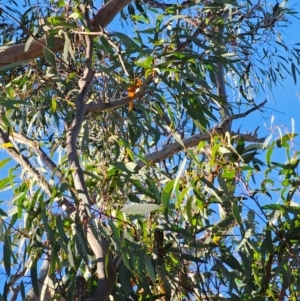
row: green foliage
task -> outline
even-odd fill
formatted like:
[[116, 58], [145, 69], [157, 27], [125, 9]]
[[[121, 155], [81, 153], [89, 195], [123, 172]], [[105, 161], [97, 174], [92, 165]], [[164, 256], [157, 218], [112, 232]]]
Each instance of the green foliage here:
[[[35, 6], [25, 1], [27, 9], [22, 14], [14, 1], [0, 9], [1, 29], [1, 47], [24, 43], [24, 51], [30, 51], [30, 44], [45, 35], [47, 42], [43, 56], [29, 61], [0, 66], [0, 80], [1, 130], [10, 140], [1, 144], [15, 160], [21, 158], [19, 162], [11, 166], [7, 175], [1, 172], [0, 191], [10, 190], [13, 195], [10, 201], [0, 203], [0, 234], [3, 268], [6, 280], [0, 299], [7, 300], [9, 290], [19, 285], [23, 300], [29, 289], [26, 285], [29, 277], [34, 292], [49, 290], [52, 298], [74, 300], [76, 276], [83, 275], [87, 281], [87, 295], [91, 297], [97, 286], [97, 278], [95, 256], [86, 236], [86, 221], [79, 218], [80, 206], [84, 203], [89, 220], [93, 221], [93, 232], [109, 241], [114, 259], [121, 259], [112, 296], [115, 301], [134, 300], [299, 300], [299, 282], [300, 209], [297, 201], [299, 186], [299, 151], [293, 148], [294, 134], [263, 142], [255, 135], [242, 135], [233, 128], [222, 125], [224, 119], [249, 109], [258, 110], [257, 95], [268, 93], [264, 89], [280, 82], [287, 76], [292, 76], [296, 84], [299, 73], [300, 48], [298, 43], [292, 48], [285, 45], [277, 28], [285, 24], [295, 12], [282, 3], [276, 9], [261, 3], [226, 1], [207, 2], [191, 1], [184, 5], [162, 4], [159, 0], [154, 8], [150, 2], [137, 0], [130, 3], [120, 14], [120, 25], [115, 32], [101, 30], [93, 45], [93, 80], [85, 101], [86, 114], [76, 142], [76, 147], [88, 194], [75, 188], [74, 170], [67, 155], [67, 140], [77, 107], [78, 83], [85, 67], [85, 35], [75, 33], [89, 30], [84, 10], [96, 13], [97, 9], [88, 1], [45, 1], [46, 5]], [[131, 107], [125, 96], [137, 80], [141, 80], [143, 90]], [[38, 270], [45, 259], [51, 265], [41, 288]], [[232, 79], [225, 84], [237, 97], [230, 102], [223, 90], [219, 77]], [[58, 34], [65, 42], [61, 52], [54, 52], [54, 41]], [[67, 199], [76, 209], [75, 217], [64, 208]], [[285, 150], [286, 162], [278, 161], [276, 152]], [[11, 162], [4, 158], [0, 163], [3, 172]], [[175, 150], [164, 156], [157, 150], [166, 151], [175, 145]], [[265, 196], [271, 199], [269, 204], [261, 203]], [[193, 138], [197, 142], [189, 145], [186, 138]]]

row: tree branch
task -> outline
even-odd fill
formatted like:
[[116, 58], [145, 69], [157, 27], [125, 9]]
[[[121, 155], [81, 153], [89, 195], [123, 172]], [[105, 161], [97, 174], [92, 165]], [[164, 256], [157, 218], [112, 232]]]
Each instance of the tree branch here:
[[[31, 178], [37, 182], [38, 186], [39, 186], [46, 192], [48, 196], [52, 196], [52, 187], [38, 171], [37, 172], [28, 159], [28, 158], [23, 155], [13, 146], [8, 137], [4, 132], [0, 126], [0, 145], [6, 145], [5, 149], [10, 157], [16, 161], [30, 176]], [[63, 207], [65, 212], [70, 215], [74, 212], [75, 208], [74, 207], [67, 199], [63, 198], [63, 200], [57, 200], [58, 204]]]
[[146, 89], [152, 81], [154, 76], [150, 75], [144, 82], [142, 86], [137, 89], [133, 97], [125, 97], [119, 100], [116, 100], [109, 103], [105, 103], [101, 102], [92, 104], [86, 104], [84, 108], [85, 112], [85, 114], [93, 112], [99, 112], [104, 111], [111, 110], [122, 107], [129, 104], [130, 102], [131, 101], [139, 98], [142, 97], [146, 90]]
[[116, 274], [113, 265], [112, 256], [109, 250], [109, 244], [107, 240], [100, 234], [96, 236], [97, 232], [90, 221], [86, 227], [87, 239], [89, 243], [96, 258], [97, 264], [97, 270], [98, 282], [96, 291], [93, 294], [89, 301], [99, 301], [97, 300], [105, 301], [109, 300], [109, 296], [113, 289], [115, 282]]
[[266, 100], [261, 103], [257, 105], [255, 105], [250, 109], [246, 111], [243, 113], [237, 114], [230, 116], [225, 117], [221, 122], [219, 126], [219, 127], [223, 127], [227, 122], [238, 119], [245, 117], [251, 113], [257, 110], [258, 110], [264, 106], [267, 102], [267, 100]]
[[[87, 235], [87, 240], [96, 258], [97, 264], [97, 269], [98, 283], [97, 288], [91, 299], [94, 300], [108, 300], [115, 283], [115, 274], [108, 242], [95, 228], [93, 222], [90, 218], [90, 200], [82, 169], [79, 160], [77, 152], [77, 139], [85, 117], [86, 111], [84, 101], [93, 78], [92, 62], [93, 54], [93, 39], [91, 35], [85, 35], [86, 47], [86, 66], [82, 78], [79, 80], [78, 85], [80, 90], [76, 98], [76, 109], [74, 119], [71, 125], [67, 130], [66, 147], [69, 164], [72, 171], [75, 189], [76, 189], [79, 195], [79, 206], [78, 211], [79, 217], [83, 224]], [[90, 26], [89, 21], [88, 14], [86, 11], [86, 19], [88, 26]]]
[[12, 294], [9, 301], [16, 301], [19, 293], [20, 291], [20, 286], [18, 285], [15, 287], [11, 287], [11, 290]]
[[[1, 50], [0, 51], [0, 67], [16, 63], [17, 62], [24, 63], [32, 59], [44, 56], [44, 48], [47, 44], [47, 37], [37, 40], [33, 40], [28, 49], [26, 53], [24, 50], [26, 43], [9, 46]], [[105, 28], [124, 7], [129, 4], [133, 0], [110, 0], [96, 13], [95, 18], [91, 20], [92, 31], [99, 31], [100, 28]], [[65, 42], [63, 38], [55, 37], [54, 36], [53, 49], [54, 52], [58, 52], [63, 50]]]
[[[32, 286], [30, 290], [29, 290], [25, 298], [26, 301], [48, 301], [52, 300], [51, 293], [50, 295], [49, 289], [46, 288], [44, 297], [45, 298], [41, 299], [41, 294], [43, 287], [45, 283], [45, 280], [47, 276], [50, 266], [48, 258], [45, 258], [42, 264], [39, 272], [39, 276], [37, 280], [38, 281], [38, 285], [39, 295], [36, 295]], [[53, 290], [53, 294], [54, 296], [54, 292]]]
[[4, 132], [0, 126], [0, 144], [7, 146], [5, 148], [10, 157], [14, 159], [25, 171], [29, 173], [32, 178], [37, 181], [37, 183], [47, 194], [51, 196], [51, 187], [50, 185], [38, 171], [36, 171], [30, 162], [27, 157], [24, 156], [13, 146], [8, 137]]
[[114, 18], [123, 8], [129, 4], [132, 0], [111, 0], [105, 4], [101, 9], [99, 9], [94, 18], [90, 21], [91, 25], [91, 30], [94, 31], [98, 31], [99, 29], [104, 28], [109, 24], [111, 23]]
[[[246, 111], [246, 112], [230, 116], [228, 116], [217, 126], [207, 130], [207, 132], [194, 135], [188, 138], [182, 140], [182, 144], [177, 142], [171, 143], [167, 145], [160, 150], [149, 154], [145, 156], [146, 161], [148, 161], [153, 164], [160, 162], [185, 149], [189, 148], [194, 147], [200, 143], [198, 142], [205, 141], [209, 141], [214, 134], [220, 135], [224, 134], [224, 126], [229, 122], [233, 121], [233, 120], [242, 118], [248, 115], [254, 111], [259, 109], [264, 106], [267, 101], [265, 101], [260, 104]], [[247, 141], [253, 141], [261, 143], [264, 142], [265, 138], [257, 138], [256, 130], [253, 134], [243, 134], [231, 132], [231, 136], [238, 138], [242, 138]], [[137, 165], [143, 166], [147, 164], [142, 161], [138, 161]]]
[[26, 137], [22, 134], [21, 133], [13, 132], [11, 135], [12, 140], [16, 141], [15, 142], [23, 144], [33, 149], [34, 151], [40, 158], [53, 174], [54, 174], [58, 177], [61, 181], [64, 177], [60, 170], [56, 165], [50, 158], [43, 150], [39, 145], [38, 142], [32, 140]]
[[[228, 101], [226, 91], [225, 77], [224, 68], [221, 62], [218, 62], [216, 65], [217, 71], [215, 75], [215, 77], [217, 92], [219, 96], [219, 100], [217, 104], [220, 108], [221, 118], [223, 119], [231, 115], [231, 113], [229, 109]], [[224, 30], [222, 26], [218, 25], [219, 26], [214, 26], [213, 29], [216, 33], [217, 37], [216, 36], [217, 44], [216, 50], [219, 51], [221, 50], [221, 46], [224, 46], [223, 38]], [[230, 121], [226, 123], [226, 130], [230, 132], [232, 124], [231, 120]]]
[[[73, 176], [75, 189], [79, 192], [80, 198], [87, 205], [89, 205], [88, 191], [85, 182], [83, 172], [81, 168], [77, 152], [77, 139], [85, 116], [84, 101], [89, 89], [91, 83], [93, 78], [92, 62], [93, 46], [93, 41], [91, 36], [87, 35], [85, 36], [86, 44], [86, 67], [83, 73], [83, 76], [79, 79], [78, 84], [80, 90], [76, 98], [76, 110], [73, 122], [67, 130], [66, 147], [67, 154], [70, 167], [73, 171]], [[81, 209], [85, 211], [84, 206]]]

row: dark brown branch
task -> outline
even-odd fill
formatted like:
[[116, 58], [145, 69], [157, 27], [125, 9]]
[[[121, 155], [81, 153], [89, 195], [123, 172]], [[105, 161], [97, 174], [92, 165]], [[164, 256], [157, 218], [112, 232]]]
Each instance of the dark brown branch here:
[[115, 109], [128, 105], [131, 100], [131, 98], [129, 97], [125, 97], [119, 100], [113, 101], [109, 103], [105, 103], [101, 102], [102, 103], [89, 104], [85, 105], [85, 111], [86, 113], [106, 111]]
[[114, 18], [123, 8], [129, 4], [132, 0], [111, 0], [105, 4], [96, 14], [94, 19], [92, 19], [90, 23], [91, 23], [92, 28], [90, 29], [93, 31], [97, 31], [101, 28], [105, 28], [107, 25], [111, 23]]

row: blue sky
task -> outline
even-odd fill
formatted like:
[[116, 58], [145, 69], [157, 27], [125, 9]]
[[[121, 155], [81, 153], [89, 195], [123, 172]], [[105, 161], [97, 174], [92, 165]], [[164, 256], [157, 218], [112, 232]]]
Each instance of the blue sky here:
[[[268, 92], [267, 98], [269, 103], [266, 106], [266, 112], [251, 115], [251, 120], [249, 125], [254, 124], [260, 125], [260, 130], [267, 133], [274, 132], [274, 136], [279, 133], [276, 127], [280, 127], [283, 132], [285, 129], [292, 130], [292, 123], [291, 119], [294, 118], [295, 124], [295, 132], [300, 133], [300, 120], [299, 116], [300, 112], [300, 77], [297, 78], [297, 84], [294, 83], [292, 76], [289, 76], [283, 83], [275, 86], [273, 84], [272, 93]], [[287, 45], [292, 45], [296, 43], [300, 43], [300, 37], [299, 32], [300, 20], [293, 17], [288, 17], [291, 23], [287, 28], [283, 28], [283, 32], [282, 36]], [[288, 1], [287, 6], [295, 8], [299, 13], [300, 9], [300, 5], [299, 2], [295, 0]], [[270, 123], [272, 119], [274, 123]]]

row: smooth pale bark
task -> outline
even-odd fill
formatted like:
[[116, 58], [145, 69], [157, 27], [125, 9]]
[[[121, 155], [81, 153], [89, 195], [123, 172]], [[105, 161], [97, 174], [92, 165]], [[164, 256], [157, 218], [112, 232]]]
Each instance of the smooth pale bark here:
[[115, 280], [115, 274], [108, 241], [100, 235], [94, 226], [90, 216], [90, 201], [83, 171], [81, 167], [79, 157], [77, 151], [77, 139], [85, 117], [84, 103], [93, 78], [93, 41], [92, 37], [85, 35], [86, 45], [86, 67], [81, 78], [79, 79], [78, 84], [80, 89], [75, 101], [76, 105], [76, 109], [74, 113], [74, 119], [67, 129], [66, 148], [70, 168], [73, 170], [72, 173], [75, 190], [78, 192], [78, 215], [83, 224], [85, 224], [85, 229], [87, 240], [96, 258], [98, 282], [97, 289], [89, 300], [98, 301], [96, 300], [106, 301], [108, 300], [114, 286]]
[[[44, 260], [39, 272], [38, 285], [38, 290], [41, 294], [43, 287], [44, 283], [48, 273], [50, 265], [48, 260], [46, 259]], [[36, 294], [34, 291], [33, 286], [28, 292], [25, 299], [27, 301], [39, 301], [42, 299], [40, 295], [36, 295]], [[50, 301], [52, 298], [50, 292], [49, 293], [50, 287], [48, 287], [45, 291], [43, 301]], [[52, 291], [52, 294], [54, 294], [54, 291]]]
[[89, 300], [90, 301], [96, 301], [98, 300], [105, 301], [109, 300], [109, 297], [113, 289], [115, 283], [116, 277], [116, 273], [114, 269], [112, 257], [111, 253], [109, 250], [109, 243], [105, 238], [100, 235], [96, 238], [95, 234], [96, 228], [93, 232], [92, 226], [93, 228], [92, 222], [87, 224], [86, 231], [87, 235], [87, 239], [92, 250], [96, 258], [97, 264], [97, 269], [98, 283], [97, 287], [95, 291]]
[[[40, 38], [42, 39], [32, 41], [29, 48], [26, 52], [24, 51], [25, 43], [16, 45], [9, 46], [1, 50], [0, 51], [0, 68], [15, 63], [20, 62], [20, 64], [28, 61], [32, 59], [44, 56], [44, 45], [46, 45], [46, 38]], [[101, 28], [105, 28], [124, 7], [129, 4], [133, 0], [111, 0], [98, 11], [94, 19], [91, 20], [91, 24], [94, 32], [98, 32]], [[64, 46], [64, 38], [54, 37], [54, 46], [53, 51], [56, 52], [62, 51]]]

